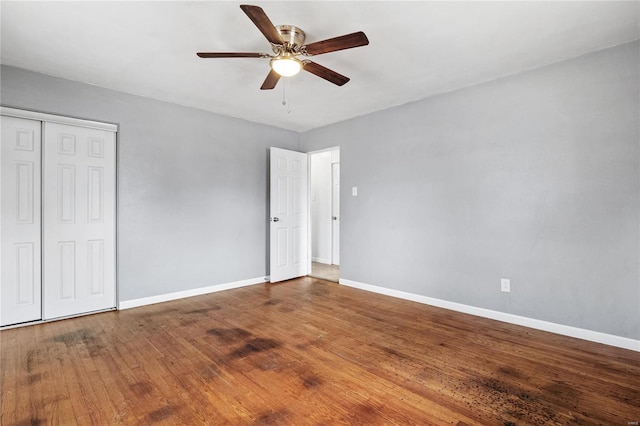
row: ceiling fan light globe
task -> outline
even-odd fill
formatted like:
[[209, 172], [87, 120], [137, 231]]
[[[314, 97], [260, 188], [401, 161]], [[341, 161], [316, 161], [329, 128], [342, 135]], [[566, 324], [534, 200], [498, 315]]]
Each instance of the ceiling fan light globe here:
[[280, 75], [284, 77], [290, 77], [295, 75], [301, 71], [302, 67], [302, 62], [296, 58], [292, 57], [282, 58], [278, 57], [270, 60], [270, 65], [273, 70]]

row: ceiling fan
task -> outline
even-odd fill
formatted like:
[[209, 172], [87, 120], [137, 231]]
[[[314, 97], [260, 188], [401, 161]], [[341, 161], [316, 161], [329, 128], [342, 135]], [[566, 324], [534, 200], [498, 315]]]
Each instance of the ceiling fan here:
[[282, 76], [289, 77], [297, 74], [300, 70], [304, 70], [339, 86], [346, 84], [351, 79], [310, 60], [299, 60], [297, 56], [312, 56], [347, 49], [368, 45], [369, 42], [365, 34], [361, 31], [304, 45], [306, 35], [301, 29], [290, 25], [282, 25], [274, 26], [261, 7], [250, 5], [240, 5], [240, 7], [262, 33], [270, 43], [274, 54], [247, 52], [198, 52], [197, 55], [202, 58], [270, 58], [270, 65], [271, 69], [260, 89], [265, 90], [273, 89]]

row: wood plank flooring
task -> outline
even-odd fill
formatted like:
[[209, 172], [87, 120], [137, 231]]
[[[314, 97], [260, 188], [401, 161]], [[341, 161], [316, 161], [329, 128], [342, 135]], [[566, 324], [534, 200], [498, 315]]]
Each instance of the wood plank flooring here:
[[317, 262], [312, 262], [312, 268], [311, 272], [308, 276], [334, 282], [339, 282], [339, 265], [333, 265], [325, 264]]
[[459, 425], [590, 424], [627, 425], [640, 421], [640, 353], [564, 337], [370, 293], [307, 277], [282, 283], [253, 286], [117, 312], [111, 312], [0, 332], [1, 425], [209, 424], [374, 425], [448, 424]]

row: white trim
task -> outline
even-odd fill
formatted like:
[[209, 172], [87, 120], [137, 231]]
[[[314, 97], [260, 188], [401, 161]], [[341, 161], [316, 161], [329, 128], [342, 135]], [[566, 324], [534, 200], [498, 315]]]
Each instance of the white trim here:
[[321, 153], [333, 151], [339, 151], [340, 149], [340, 145], [332, 147], [308, 152], [306, 153], [310, 155]]
[[307, 153], [307, 204], [306, 208], [307, 218], [307, 260], [306, 258], [307, 266], [307, 275], [312, 274], [312, 264], [313, 260], [312, 253], [313, 253], [312, 246], [312, 236], [313, 228], [311, 210], [311, 166], [310, 168], [311, 161], [311, 157], [309, 153]]
[[80, 127], [96, 129], [114, 132], [118, 132], [118, 126], [114, 124], [81, 119], [32, 111], [1, 106], [0, 111], [1, 115], [54, 123], [69, 125]]
[[331, 260], [329, 259], [322, 258], [312, 257], [312, 262], [314, 262], [331, 265]]
[[63, 320], [77, 318], [79, 317], [97, 314], [114, 311], [118, 308], [115, 307], [109, 308], [93, 311], [76, 314], [48, 319], [41, 319], [14, 324], [4, 326], [0, 327], [0, 331], [16, 328], [24, 327], [28, 326], [48, 323]]
[[640, 352], [640, 340], [638, 340], [555, 323], [535, 319], [462, 304], [387, 288], [358, 282], [346, 279], [340, 278], [339, 283], [343, 285], [363, 290], [412, 301], [442, 308], [473, 315], [531, 328], [580, 339]]
[[245, 280], [227, 283], [193, 289], [153, 296], [143, 298], [124, 301], [119, 301], [118, 309], [123, 310], [147, 305], [191, 297], [216, 292], [248, 286], [263, 283], [265, 283], [265, 277], [259, 277]]

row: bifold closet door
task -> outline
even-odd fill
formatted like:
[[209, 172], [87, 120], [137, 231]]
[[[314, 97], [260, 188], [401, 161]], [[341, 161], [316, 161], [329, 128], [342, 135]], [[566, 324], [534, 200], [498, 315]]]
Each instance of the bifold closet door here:
[[0, 178], [1, 191], [0, 206], [0, 325], [4, 326], [41, 319], [41, 206], [40, 202], [41, 162], [41, 121], [31, 120], [4, 116], [0, 116], [1, 137], [0, 162], [1, 169]]
[[43, 257], [44, 319], [49, 319], [86, 313], [115, 307], [115, 202], [116, 198], [115, 163], [115, 132], [45, 122], [43, 144]]

